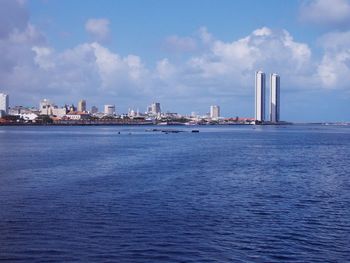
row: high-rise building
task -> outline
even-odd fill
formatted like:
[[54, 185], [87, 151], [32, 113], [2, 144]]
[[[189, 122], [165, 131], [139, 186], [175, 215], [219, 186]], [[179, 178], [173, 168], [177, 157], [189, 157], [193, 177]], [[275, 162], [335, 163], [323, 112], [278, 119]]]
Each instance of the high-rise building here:
[[216, 105], [212, 105], [211, 107], [210, 105], [210, 118], [213, 119], [218, 119], [220, 116], [220, 107]]
[[266, 84], [265, 77], [265, 73], [261, 71], [257, 71], [255, 75], [255, 120], [259, 122], [263, 122], [265, 119], [265, 82]]
[[8, 114], [9, 110], [9, 95], [1, 93], [0, 94], [0, 116], [2, 116]]
[[39, 110], [40, 108], [40, 114], [45, 115], [53, 115], [52, 110], [55, 106], [55, 104], [51, 102], [51, 101], [47, 99], [44, 99], [40, 101], [40, 105]]
[[92, 106], [91, 109], [91, 113], [93, 114], [98, 113], [98, 108], [96, 106]]
[[160, 104], [161, 103], [155, 102], [151, 104], [151, 113], [155, 115], [159, 114], [161, 113], [161, 109]]
[[279, 122], [280, 120], [280, 77], [278, 74], [274, 73], [272, 74], [270, 74], [270, 121], [273, 122]]
[[78, 103], [78, 111], [81, 112], [85, 112], [86, 110], [86, 101], [84, 100], [80, 100]]
[[104, 113], [107, 115], [114, 115], [115, 113], [115, 105], [104, 105]]

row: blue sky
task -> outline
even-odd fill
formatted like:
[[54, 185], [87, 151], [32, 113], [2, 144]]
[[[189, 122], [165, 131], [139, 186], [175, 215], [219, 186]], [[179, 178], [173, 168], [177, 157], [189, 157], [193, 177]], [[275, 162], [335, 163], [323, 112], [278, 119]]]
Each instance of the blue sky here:
[[108, 0], [100, 1], [34, 0], [30, 1], [0, 0], [0, 48], [5, 56], [0, 57], [0, 91], [10, 93], [11, 105], [37, 105], [40, 99], [49, 98], [58, 104], [75, 103], [83, 97], [87, 100], [89, 106], [115, 103], [119, 113], [127, 112], [128, 108], [144, 110], [152, 101], [160, 101], [163, 110], [185, 114], [196, 112], [204, 115], [212, 104], [220, 105], [223, 116], [253, 117], [254, 95], [254, 72], [261, 69], [267, 73], [278, 72], [281, 77], [281, 119], [295, 121], [350, 121], [350, 13], [350, 4], [348, 0], [268, 1], [183, 0], [171, 1], [140, 0], [116, 1]]

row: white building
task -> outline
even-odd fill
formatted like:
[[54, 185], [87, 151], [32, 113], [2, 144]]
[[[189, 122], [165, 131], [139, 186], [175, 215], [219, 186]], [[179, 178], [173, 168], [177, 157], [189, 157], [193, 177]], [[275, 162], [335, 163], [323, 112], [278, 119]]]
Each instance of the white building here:
[[265, 79], [265, 75], [266, 74], [261, 71], [257, 71], [255, 75], [255, 120], [259, 122], [263, 122], [265, 119], [265, 83], [266, 83]]
[[104, 113], [107, 115], [114, 115], [116, 111], [115, 110], [115, 105], [104, 105]]
[[84, 100], [80, 100], [78, 103], [78, 109], [76, 109], [80, 112], [85, 112], [86, 110], [86, 101]]
[[160, 104], [161, 103], [155, 102], [151, 104], [151, 112], [152, 114], [157, 115], [161, 113], [161, 109]]
[[52, 115], [52, 109], [56, 106], [51, 101], [47, 99], [42, 99], [44, 100], [40, 101], [40, 105], [39, 110], [40, 110], [40, 114], [45, 115]]
[[220, 107], [216, 105], [212, 105], [211, 107], [210, 105], [210, 118], [213, 119], [218, 119], [220, 116]]
[[22, 113], [18, 114], [18, 116], [26, 121], [34, 121], [38, 116], [37, 114], [33, 113]]
[[85, 113], [79, 112], [70, 112], [65, 115], [69, 120], [86, 120], [90, 118], [90, 115]]
[[279, 122], [280, 120], [280, 77], [278, 74], [274, 73], [272, 74], [270, 74], [270, 121], [273, 122]]
[[51, 109], [52, 115], [54, 115], [58, 117], [62, 117], [66, 115], [67, 111], [68, 110], [64, 107], [62, 108], [54, 107]]
[[9, 108], [9, 95], [1, 93], [0, 94], [0, 117], [2, 117], [4, 115], [8, 114]]

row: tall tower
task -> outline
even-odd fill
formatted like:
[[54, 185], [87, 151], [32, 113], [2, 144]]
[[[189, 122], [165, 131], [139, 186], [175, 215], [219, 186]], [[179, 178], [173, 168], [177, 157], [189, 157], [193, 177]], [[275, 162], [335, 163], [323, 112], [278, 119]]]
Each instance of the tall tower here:
[[255, 75], [255, 119], [256, 121], [263, 122], [265, 119], [265, 73], [261, 71], [257, 71]]
[[272, 74], [270, 74], [270, 121], [275, 123], [280, 121], [280, 77], [278, 74], [274, 73]]
[[212, 105], [211, 107], [210, 105], [210, 118], [213, 119], [218, 119], [220, 116], [220, 107], [216, 105]]
[[107, 115], [112, 115], [116, 114], [115, 105], [104, 105], [104, 114]]
[[0, 111], [1, 116], [4, 115], [6, 115], [8, 113], [9, 103], [9, 95], [1, 93], [0, 94], [0, 109], [1, 113]]
[[80, 100], [78, 103], [78, 111], [81, 112], [85, 112], [86, 110], [86, 101], [84, 100]]
[[152, 102], [151, 108], [152, 114], [156, 115], [161, 113], [161, 109], [160, 104], [161, 103], [155, 102], [153, 104]]

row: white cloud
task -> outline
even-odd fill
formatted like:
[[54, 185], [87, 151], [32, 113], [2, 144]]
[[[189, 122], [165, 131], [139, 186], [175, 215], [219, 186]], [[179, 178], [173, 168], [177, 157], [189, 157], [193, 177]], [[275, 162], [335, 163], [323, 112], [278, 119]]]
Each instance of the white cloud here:
[[102, 18], [98, 19], [90, 19], [86, 22], [85, 27], [86, 30], [95, 41], [103, 42], [109, 39], [110, 35], [110, 31], [109, 26], [110, 23], [108, 19]]
[[322, 37], [319, 41], [324, 49], [324, 54], [321, 63], [319, 64], [317, 72], [322, 82], [322, 85], [327, 88], [347, 88], [349, 87], [348, 83], [350, 83], [350, 31], [345, 32], [335, 32], [329, 33]]
[[155, 73], [155, 78], [158, 78], [162, 80], [168, 80], [173, 78], [176, 73], [176, 67], [169, 62], [169, 59], [165, 58], [157, 62]]
[[300, 11], [300, 19], [305, 22], [308, 22], [320, 25], [331, 26], [329, 27], [338, 26], [350, 26], [350, 4], [348, 0], [313, 0], [309, 1], [305, 1], [301, 6]]
[[210, 44], [214, 41], [214, 37], [208, 32], [207, 28], [203, 26], [204, 27], [200, 27], [199, 31], [198, 29], [199, 36], [201, 40], [204, 44]]
[[192, 52], [192, 51], [196, 50], [197, 46], [196, 40], [190, 37], [181, 37], [176, 35], [172, 35], [172, 36], [167, 37], [164, 42], [164, 45], [167, 50], [174, 52]]
[[140, 86], [147, 77], [148, 72], [143, 65], [141, 59], [137, 56], [133, 55], [129, 55], [124, 58], [98, 43], [95, 42], [91, 43], [85, 43], [77, 46], [72, 49], [68, 49], [60, 53], [56, 53], [46, 47], [34, 47], [33, 49], [36, 53], [35, 61], [39, 64], [40, 68], [46, 71], [38, 74], [50, 74], [50, 81], [46, 85], [55, 89], [58, 87], [62, 90], [68, 91], [73, 88], [82, 94], [86, 92], [91, 92], [98, 93], [102, 91], [106, 94], [127, 94], [131, 95], [142, 92]]
[[172, 54], [155, 62], [154, 68], [145, 65], [141, 57], [135, 54], [121, 55], [103, 45], [101, 40], [109, 35], [108, 20], [101, 23], [90, 23], [87, 30], [100, 40], [89, 43], [83, 43], [59, 52], [47, 43], [44, 36], [34, 25], [30, 24], [27, 14], [22, 5], [14, 5], [15, 1], [4, 1], [12, 11], [7, 15], [15, 20], [10, 23], [0, 23], [0, 49], [2, 53], [0, 60], [0, 86], [3, 91], [23, 97], [25, 102], [30, 98], [36, 102], [43, 97], [59, 98], [63, 101], [84, 97], [97, 99], [103, 103], [106, 99], [118, 101], [122, 99], [142, 100], [145, 104], [156, 97], [171, 101], [182, 99], [192, 102], [193, 98], [208, 103], [214, 98], [231, 98], [237, 95], [253, 93], [254, 71], [260, 69], [268, 73], [277, 71], [281, 76], [283, 89], [324, 88], [345, 88], [350, 79], [350, 32], [340, 32], [327, 34], [319, 41], [325, 52], [319, 59], [313, 57], [310, 47], [305, 43], [295, 40], [287, 30], [275, 30], [265, 27], [259, 28], [244, 37], [230, 41], [217, 40], [205, 27], [200, 28], [193, 36], [187, 37], [174, 36], [167, 38], [168, 47], [177, 52], [186, 52], [185, 56], [173, 55], [177, 59], [172, 59]]
[[[105, 95], [132, 96], [143, 93], [142, 84], [147, 83], [147, 70], [138, 56], [130, 55], [123, 57], [111, 51], [98, 42], [84, 43], [72, 48], [58, 52], [46, 42], [45, 37], [27, 20], [22, 22], [22, 18], [18, 18], [21, 26], [14, 24], [2, 25], [3, 31], [7, 33], [0, 36], [0, 49], [3, 53], [0, 59], [0, 85], [3, 91], [19, 96], [34, 97], [37, 101], [43, 96], [62, 96], [67, 97], [84, 94], [92, 96]], [[109, 30], [104, 30], [102, 25], [102, 33]], [[20, 4], [16, 8], [23, 8]], [[15, 9], [14, 14], [19, 13]], [[103, 33], [100, 37], [107, 35]]]
[[283, 77], [284, 81], [288, 82], [292, 85], [300, 86], [300, 82], [306, 78], [312, 68], [311, 51], [307, 44], [296, 42], [286, 30], [276, 31], [264, 27], [254, 31], [246, 37], [228, 43], [218, 40], [214, 41], [209, 50], [200, 56], [194, 57], [187, 63], [197, 77], [207, 79], [216, 80], [218, 88], [227, 86], [232, 89], [234, 83], [243, 88], [251, 86], [253, 72], [258, 69], [262, 69], [268, 72], [279, 72]]

